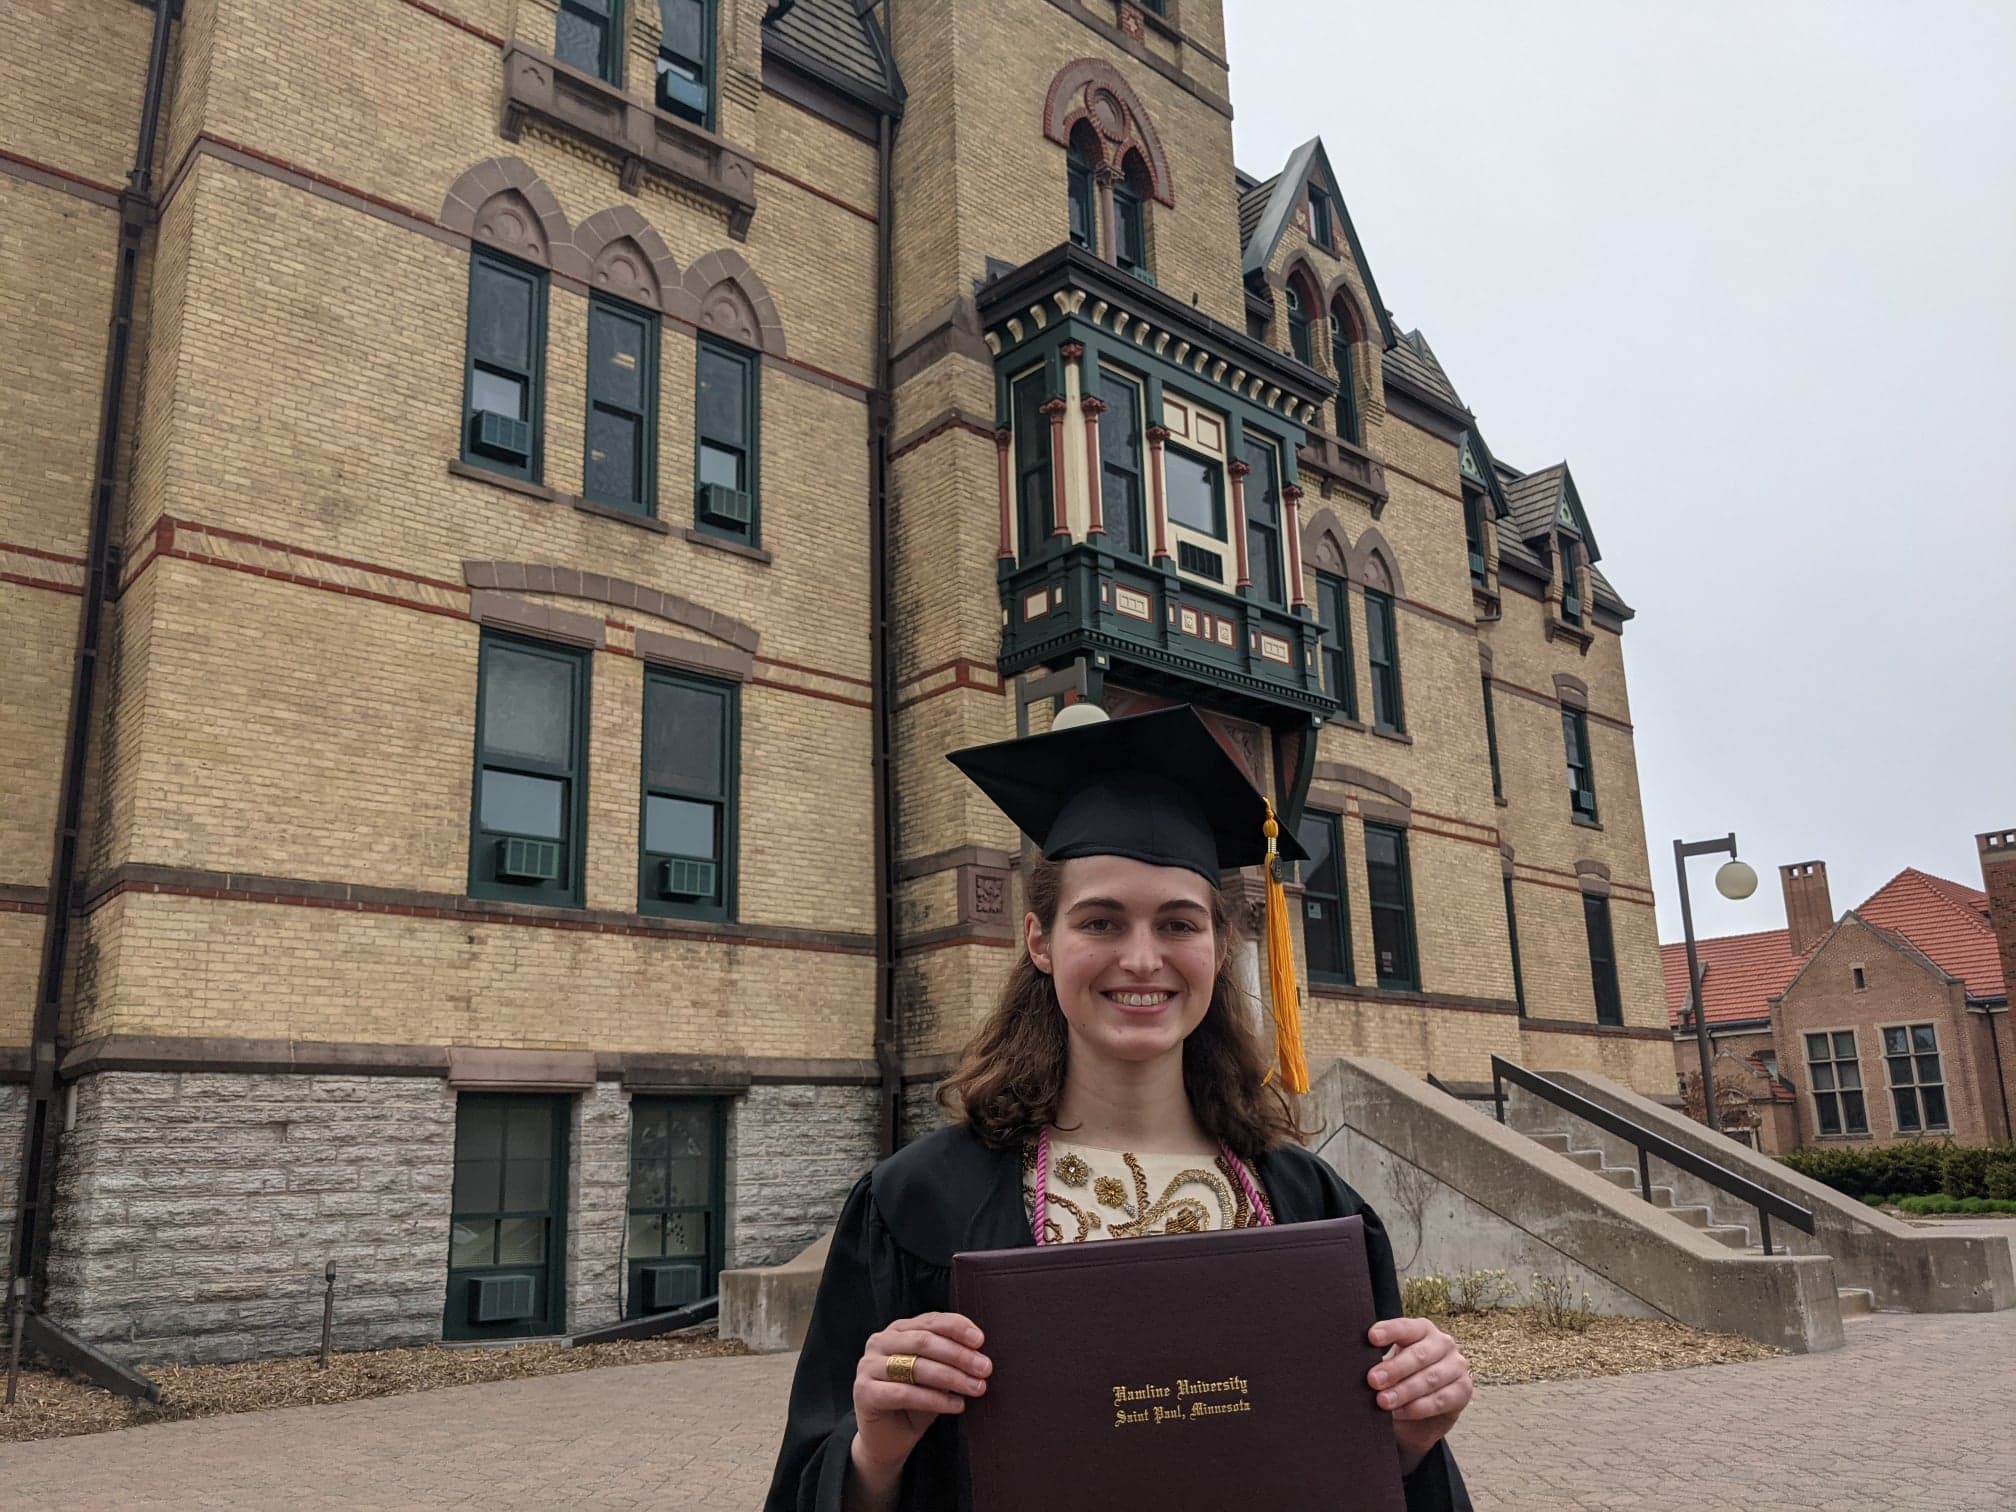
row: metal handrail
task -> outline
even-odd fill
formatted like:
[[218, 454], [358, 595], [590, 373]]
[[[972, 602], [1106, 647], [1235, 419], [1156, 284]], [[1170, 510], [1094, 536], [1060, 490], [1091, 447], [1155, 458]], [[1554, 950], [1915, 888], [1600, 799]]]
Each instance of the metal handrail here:
[[1815, 1219], [1812, 1211], [1538, 1074], [1493, 1055], [1493, 1098], [1498, 1122], [1505, 1124], [1505, 1081], [1511, 1083], [1633, 1145], [1638, 1150], [1641, 1197], [1652, 1200], [1648, 1157], [1655, 1156], [1758, 1209], [1762, 1250], [1767, 1256], [1773, 1254], [1769, 1219], [1776, 1216], [1808, 1235], [1815, 1233]]

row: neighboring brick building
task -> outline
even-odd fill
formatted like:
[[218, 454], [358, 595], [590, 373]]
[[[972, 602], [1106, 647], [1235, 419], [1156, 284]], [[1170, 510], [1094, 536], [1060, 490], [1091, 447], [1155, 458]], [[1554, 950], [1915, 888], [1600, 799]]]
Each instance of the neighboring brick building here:
[[[1908, 868], [1835, 921], [1823, 862], [1781, 866], [1788, 928], [1696, 942], [1725, 1125], [1772, 1154], [1811, 1145], [1935, 1137], [1972, 1145], [2009, 1143], [2016, 1095], [2016, 1040], [2008, 1020], [2010, 961], [2016, 953], [2016, 833], [1994, 832], [1977, 837], [1987, 893]], [[1662, 946], [1677, 1069], [1684, 1085], [1698, 1082], [1698, 1052], [1687, 998], [1684, 944]]]
[[[1220, 6], [1189, 0], [1175, 22], [1121, 0], [911, 0], [891, 36], [852, 0], [381, 0], [288, 6], [185, 0], [167, 28], [152, 166], [121, 195], [143, 132], [155, 10], [132, 0], [22, 0], [0, 18], [0, 369], [14, 399], [0, 467], [0, 836], [0, 1194], [9, 1223], [24, 1107], [62, 1152], [53, 1212], [32, 1212], [50, 1312], [91, 1339], [154, 1358], [216, 1358], [304, 1347], [333, 1256], [345, 1345], [576, 1329], [708, 1291], [720, 1267], [783, 1259], [815, 1235], [894, 1126], [923, 1127], [933, 1084], [996, 992], [1013, 943], [1015, 835], [941, 757], [1050, 715], [1018, 677], [1124, 709], [1194, 699], [1325, 857], [1299, 880], [1312, 1052], [1376, 1054], [1456, 1083], [1485, 1080], [1492, 1053], [1671, 1092], [1617, 598], [1569, 470], [1497, 463], [1425, 340], [1388, 315], [1320, 141], [1262, 180], [1234, 170]], [[101, 633], [88, 741], [69, 734], [74, 648]], [[68, 751], [82, 752], [78, 850], [52, 852]], [[61, 982], [40, 991], [39, 951], [53, 926], [69, 929]], [[107, 334], [118, 288], [134, 318]]]

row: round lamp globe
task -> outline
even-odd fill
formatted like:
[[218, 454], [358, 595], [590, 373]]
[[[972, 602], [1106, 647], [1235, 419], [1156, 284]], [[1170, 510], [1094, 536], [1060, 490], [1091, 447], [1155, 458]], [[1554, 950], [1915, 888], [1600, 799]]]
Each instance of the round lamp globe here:
[[1757, 874], [1751, 866], [1740, 860], [1732, 859], [1718, 869], [1715, 879], [1716, 888], [1723, 896], [1732, 900], [1746, 899], [1754, 893], [1758, 884]]

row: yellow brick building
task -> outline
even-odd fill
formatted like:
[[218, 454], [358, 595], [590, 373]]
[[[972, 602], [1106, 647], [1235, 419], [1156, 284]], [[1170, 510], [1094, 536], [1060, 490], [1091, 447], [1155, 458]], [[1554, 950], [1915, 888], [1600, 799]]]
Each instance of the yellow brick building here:
[[296, 5], [28, 0], [0, 14], [0, 357], [17, 408], [0, 440], [0, 703], [0, 1056], [1, 1220], [41, 1307], [92, 1340], [156, 1359], [299, 1349], [319, 1324], [323, 1265], [337, 1266], [339, 1337], [350, 1345], [575, 1330], [705, 1297], [721, 1267], [781, 1259], [817, 1233], [878, 1147], [929, 1119], [929, 1091], [995, 992], [1012, 948], [1016, 838], [942, 756], [1043, 723], [1059, 698], [1196, 702], [1327, 859], [1297, 879], [1312, 1050], [1380, 1055], [1455, 1084], [1486, 1079], [1492, 1053], [1672, 1090], [1615, 596], [1569, 473], [1501, 465], [1422, 338], [1393, 324], [1319, 141], [1264, 179], [1234, 169], [1221, 7], [1104, 0], [917, 0], [864, 12], [849, 0], [316, 0]]

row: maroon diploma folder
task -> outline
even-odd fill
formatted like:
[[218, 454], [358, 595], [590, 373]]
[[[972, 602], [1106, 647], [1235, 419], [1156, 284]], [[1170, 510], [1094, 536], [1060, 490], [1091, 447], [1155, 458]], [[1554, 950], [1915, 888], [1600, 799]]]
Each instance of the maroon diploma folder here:
[[1298, 1512], [1405, 1509], [1396, 1441], [1364, 1378], [1382, 1353], [1365, 1340], [1375, 1315], [1361, 1220], [1355, 1217], [1273, 1227], [958, 1254], [953, 1261], [953, 1307], [979, 1324], [994, 1370], [985, 1396], [970, 1403], [962, 1419], [976, 1512], [1028, 1512], [1040, 1508], [1099, 1509], [1106, 1512]]

